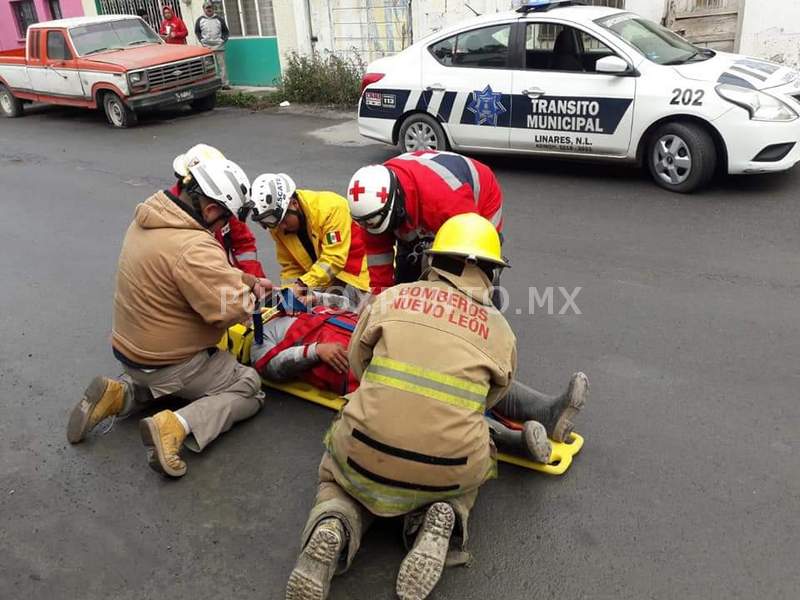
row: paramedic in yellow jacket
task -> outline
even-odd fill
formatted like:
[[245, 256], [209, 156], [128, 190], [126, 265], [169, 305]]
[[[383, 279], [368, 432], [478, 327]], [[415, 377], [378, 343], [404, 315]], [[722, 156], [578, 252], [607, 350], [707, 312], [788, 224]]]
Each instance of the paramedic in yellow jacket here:
[[366, 249], [362, 230], [352, 219], [347, 201], [336, 193], [324, 191], [298, 190], [292, 178], [285, 174], [261, 174], [253, 183], [251, 194], [252, 219], [270, 231], [276, 245], [277, 259], [281, 267], [281, 286], [292, 286], [295, 294], [300, 298], [307, 296], [309, 291], [339, 292], [357, 306], [370, 289], [366, 258]]
[[504, 267], [498, 234], [491, 222], [476, 214], [462, 214], [449, 219], [439, 230], [431, 249], [431, 265], [420, 281], [394, 286], [377, 295], [363, 310], [349, 346], [349, 363], [360, 383], [326, 436], [326, 451], [320, 465], [317, 497], [302, 536], [303, 549], [287, 585], [286, 600], [325, 599], [334, 573], [346, 570], [357, 552], [363, 532], [374, 517], [405, 516], [404, 533], [414, 545], [400, 566], [395, 591], [402, 600], [426, 598], [440, 578], [455, 529], [458, 538], [448, 564], [465, 563], [469, 515], [481, 485], [496, 474], [495, 454], [484, 412], [500, 401], [510, 388], [516, 367], [516, 339], [507, 321], [491, 302], [493, 269]]

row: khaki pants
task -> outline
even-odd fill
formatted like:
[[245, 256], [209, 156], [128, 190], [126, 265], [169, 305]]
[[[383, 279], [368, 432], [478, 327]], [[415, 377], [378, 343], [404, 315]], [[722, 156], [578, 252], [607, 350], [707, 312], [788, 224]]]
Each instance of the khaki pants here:
[[225, 49], [224, 48], [220, 49], [215, 49], [214, 51], [218, 67], [218, 71], [222, 81], [223, 86], [228, 86], [229, 82], [226, 62], [225, 57]]
[[[349, 568], [360, 546], [363, 535], [376, 517], [371, 512], [336, 483], [331, 469], [332, 459], [326, 451], [319, 467], [319, 480], [317, 496], [303, 532], [301, 540], [302, 548], [306, 546], [316, 526], [323, 520], [334, 517], [341, 521], [347, 533], [347, 546], [337, 567], [337, 573], [343, 573]], [[456, 514], [457, 520], [456, 528], [451, 539], [451, 549], [448, 554], [447, 567], [470, 563], [470, 556], [466, 550], [468, 535], [468, 520], [469, 514], [477, 498], [478, 490], [474, 490], [456, 498], [449, 498], [445, 501], [452, 506]], [[407, 549], [412, 547], [417, 533], [423, 522], [427, 507], [405, 515], [403, 532], [404, 542]]]
[[186, 447], [199, 452], [222, 433], [230, 429], [233, 423], [249, 418], [256, 414], [263, 405], [264, 399], [260, 377], [254, 369], [240, 364], [229, 352], [217, 351], [212, 353], [202, 351], [186, 362], [165, 368], [144, 371], [122, 365], [125, 373], [121, 378], [130, 385], [133, 392], [126, 402], [123, 417], [149, 405], [154, 401], [169, 395], [193, 401], [176, 412], [191, 426], [192, 436], [187, 437]]

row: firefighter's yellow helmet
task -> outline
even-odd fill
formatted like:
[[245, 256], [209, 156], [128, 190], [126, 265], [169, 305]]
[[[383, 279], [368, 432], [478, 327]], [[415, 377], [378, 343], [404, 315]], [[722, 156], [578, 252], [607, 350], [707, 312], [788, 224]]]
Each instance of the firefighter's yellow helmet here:
[[477, 261], [483, 261], [502, 266], [508, 267], [507, 262], [503, 259], [499, 234], [490, 221], [475, 213], [465, 213], [450, 218], [441, 226], [428, 253], [434, 255], [443, 255], [458, 256]]

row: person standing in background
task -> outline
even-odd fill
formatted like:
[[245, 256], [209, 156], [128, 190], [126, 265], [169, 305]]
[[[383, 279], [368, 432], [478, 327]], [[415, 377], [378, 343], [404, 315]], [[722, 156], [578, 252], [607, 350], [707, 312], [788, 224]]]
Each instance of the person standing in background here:
[[230, 89], [225, 60], [225, 44], [229, 37], [229, 30], [223, 18], [215, 14], [215, 10], [213, 4], [210, 0], [206, 0], [203, 5], [204, 14], [197, 19], [195, 26], [195, 34], [201, 45], [214, 51], [216, 58], [220, 76], [223, 84], [223, 89]]
[[188, 31], [183, 20], [174, 13], [173, 9], [169, 6], [165, 5], [162, 10], [163, 19], [160, 25], [159, 33], [162, 38], [168, 44], [187, 44], [186, 39], [188, 35]]

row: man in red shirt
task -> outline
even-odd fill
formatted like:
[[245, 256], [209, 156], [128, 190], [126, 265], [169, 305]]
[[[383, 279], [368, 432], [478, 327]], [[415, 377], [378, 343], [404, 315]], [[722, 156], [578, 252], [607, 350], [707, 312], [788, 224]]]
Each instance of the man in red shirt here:
[[169, 6], [164, 6], [162, 10], [164, 18], [161, 23], [159, 32], [161, 36], [167, 44], [187, 44], [186, 39], [188, 35], [188, 31], [185, 24], [181, 18], [175, 15], [173, 9]]
[[492, 171], [485, 165], [477, 161], [454, 153], [433, 151], [419, 151], [401, 155], [380, 165], [371, 165], [358, 170], [351, 179], [347, 195], [353, 218], [366, 229], [367, 257], [371, 285], [375, 294], [395, 284], [416, 281], [420, 277], [422, 266], [422, 255], [443, 223], [455, 215], [466, 213], [477, 213], [490, 221], [501, 235], [503, 229], [502, 206], [502, 191]]
[[[258, 259], [256, 241], [255, 237], [248, 225], [233, 216], [225, 227], [215, 232], [215, 236], [226, 251], [231, 265], [260, 279], [266, 278], [263, 268]], [[178, 180], [175, 186], [170, 190], [173, 195], [179, 196], [181, 187], [181, 183], [188, 174], [189, 168], [193, 162], [203, 159], [216, 158], [224, 158], [221, 152], [215, 148], [204, 144], [198, 144], [174, 159], [173, 164], [173, 169]]]

